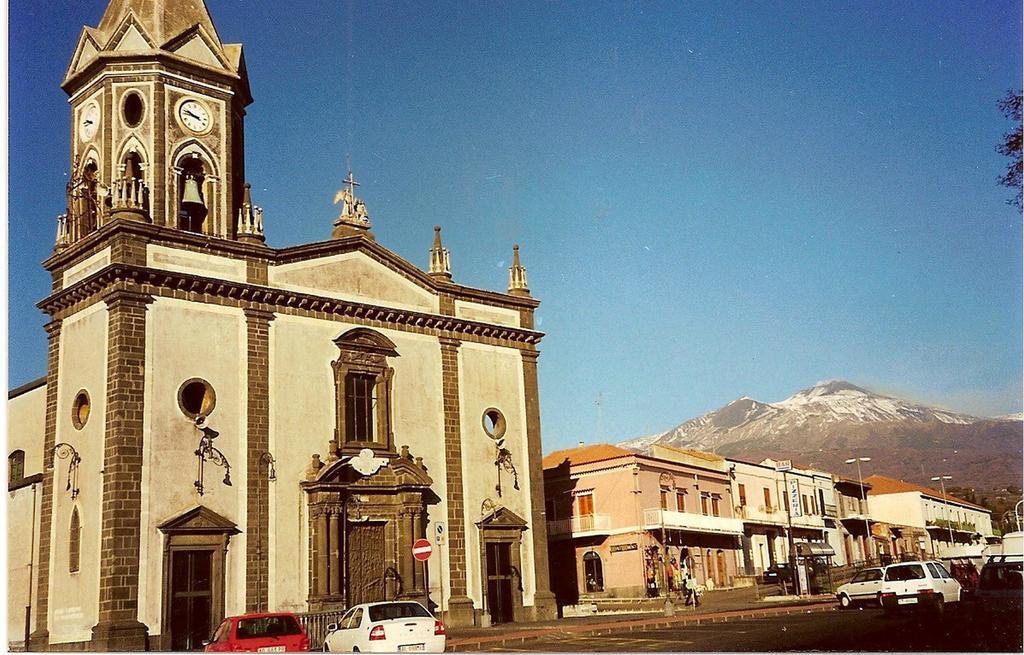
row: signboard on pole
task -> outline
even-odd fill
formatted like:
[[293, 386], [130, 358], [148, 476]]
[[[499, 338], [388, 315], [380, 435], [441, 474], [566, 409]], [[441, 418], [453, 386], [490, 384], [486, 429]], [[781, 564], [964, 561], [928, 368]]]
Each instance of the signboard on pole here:
[[789, 480], [789, 499], [791, 516], [796, 517], [801, 517], [802, 515], [799, 491], [799, 483], [798, 479], [794, 478]]
[[438, 546], [445, 544], [445, 524], [441, 522], [435, 523], [435, 542]]
[[416, 560], [423, 562], [427, 561], [430, 557], [433, 549], [430, 543], [427, 539], [419, 539], [413, 544], [412, 551], [413, 555]]

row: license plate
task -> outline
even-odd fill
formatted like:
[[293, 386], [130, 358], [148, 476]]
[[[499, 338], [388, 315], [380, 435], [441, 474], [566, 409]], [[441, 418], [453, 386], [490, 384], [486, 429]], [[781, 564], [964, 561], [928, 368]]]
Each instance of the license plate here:
[[261, 647], [257, 649], [257, 652], [286, 652], [286, 646], [274, 646], [272, 647]]
[[425, 644], [420, 643], [418, 644], [401, 645], [397, 648], [399, 652], [420, 651], [424, 651]]
[[910, 597], [912, 598], [904, 598], [898, 599], [898, 604], [915, 604], [919, 601], [918, 600], [917, 598]]

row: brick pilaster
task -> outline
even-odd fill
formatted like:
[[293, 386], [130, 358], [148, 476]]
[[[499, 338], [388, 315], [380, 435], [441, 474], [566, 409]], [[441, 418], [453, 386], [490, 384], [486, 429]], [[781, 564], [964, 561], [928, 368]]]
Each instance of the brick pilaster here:
[[269, 452], [269, 329], [274, 313], [246, 308], [245, 313], [247, 328], [247, 457], [246, 608], [248, 612], [267, 611], [269, 578], [268, 577], [269, 479], [268, 463], [261, 459]]
[[530, 533], [533, 539], [534, 571], [535, 579], [534, 620], [548, 620], [556, 618], [557, 609], [554, 595], [550, 589], [549, 565], [548, 558], [545, 501], [543, 474], [538, 375], [537, 366], [539, 352], [535, 350], [522, 350], [522, 356], [526, 417], [526, 432], [528, 447], [528, 467], [530, 483], [531, 505]]
[[98, 623], [94, 627], [91, 649], [111, 651], [126, 650], [143, 650], [147, 647], [148, 627], [138, 621], [139, 556], [141, 525], [141, 491], [145, 370], [146, 308], [152, 296], [117, 289], [105, 297], [108, 308], [107, 371], [107, 390], [104, 441], [104, 471], [102, 488], [99, 599]]
[[40, 506], [39, 541], [39, 561], [37, 577], [36, 603], [33, 609], [35, 617], [35, 629], [30, 636], [29, 649], [35, 651], [47, 650], [48, 644], [48, 597], [50, 566], [51, 538], [51, 528], [53, 509], [53, 480], [52, 453], [55, 443], [57, 404], [57, 384], [59, 368], [59, 351], [62, 321], [56, 319], [45, 326], [48, 337], [46, 393], [44, 428], [44, 436], [42, 494]]
[[473, 602], [467, 595], [466, 530], [464, 510], [463, 465], [461, 449], [461, 415], [459, 393], [458, 340], [442, 338], [440, 342], [441, 351], [445, 457], [447, 476], [447, 499], [450, 591], [448, 623], [453, 626], [473, 625], [474, 621]]

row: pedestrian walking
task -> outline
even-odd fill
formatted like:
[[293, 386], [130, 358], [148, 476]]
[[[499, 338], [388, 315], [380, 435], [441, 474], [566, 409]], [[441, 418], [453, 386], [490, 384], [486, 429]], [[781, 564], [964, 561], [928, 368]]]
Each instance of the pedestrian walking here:
[[695, 608], [699, 606], [700, 603], [699, 598], [699, 593], [696, 581], [691, 574], [688, 573], [685, 581], [686, 595], [686, 605], [692, 604]]

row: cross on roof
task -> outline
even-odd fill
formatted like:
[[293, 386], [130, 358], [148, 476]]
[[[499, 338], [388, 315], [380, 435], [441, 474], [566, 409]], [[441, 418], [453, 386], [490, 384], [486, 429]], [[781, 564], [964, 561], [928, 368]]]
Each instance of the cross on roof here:
[[350, 194], [354, 195], [354, 188], [361, 185], [354, 179], [353, 173], [350, 168], [347, 176], [343, 182], [348, 185]]

